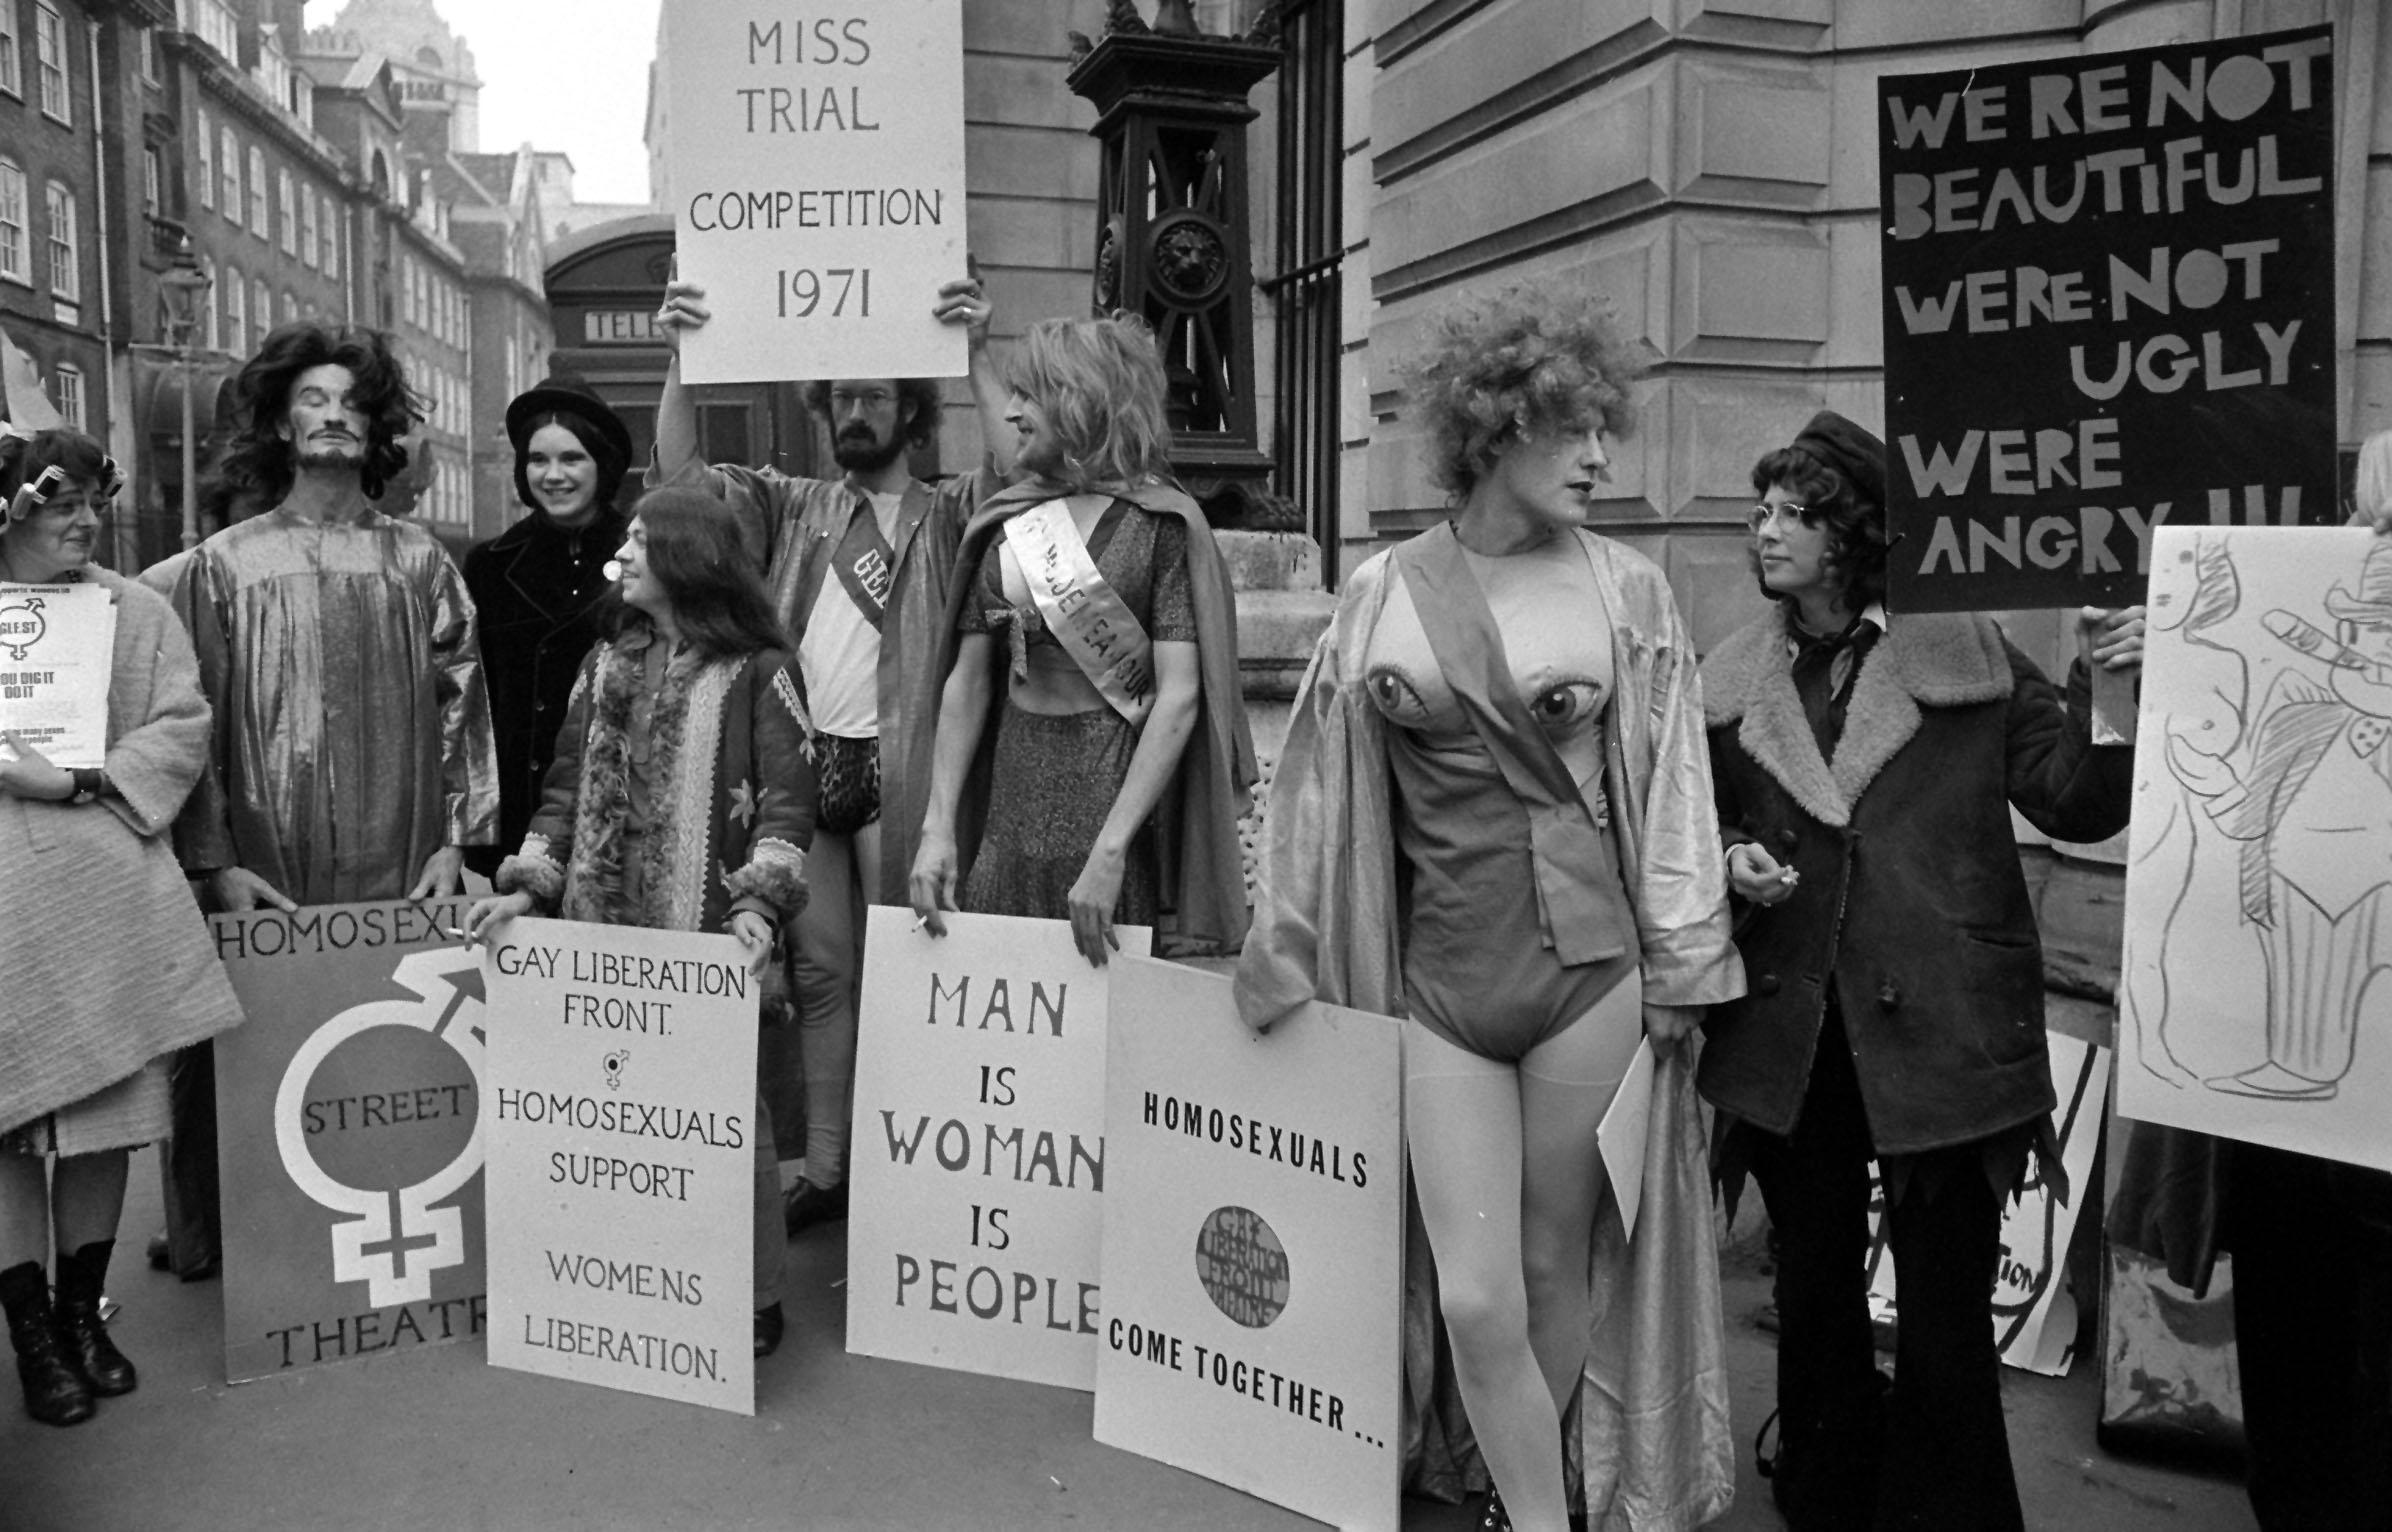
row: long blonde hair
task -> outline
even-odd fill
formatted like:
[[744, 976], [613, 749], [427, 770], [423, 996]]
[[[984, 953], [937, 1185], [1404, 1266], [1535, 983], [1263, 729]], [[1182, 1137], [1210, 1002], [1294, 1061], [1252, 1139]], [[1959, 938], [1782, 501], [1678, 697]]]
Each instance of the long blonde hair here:
[[1007, 385], [1037, 403], [1065, 452], [1064, 471], [1056, 477], [1075, 491], [1104, 483], [1134, 485], [1168, 476], [1173, 436], [1166, 414], [1167, 377], [1150, 328], [1135, 315], [1118, 312], [1100, 319], [1046, 319], [1033, 324], [1014, 349], [1005, 374]]

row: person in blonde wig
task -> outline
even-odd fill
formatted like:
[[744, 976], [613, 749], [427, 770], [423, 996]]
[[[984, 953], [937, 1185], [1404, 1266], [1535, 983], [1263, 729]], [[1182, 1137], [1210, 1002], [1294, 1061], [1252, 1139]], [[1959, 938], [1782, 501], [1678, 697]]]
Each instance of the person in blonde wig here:
[[1019, 480], [986, 501], [963, 532], [946, 653], [924, 684], [939, 686], [930, 796], [909, 881], [912, 905], [937, 935], [944, 909], [1071, 920], [1079, 950], [1101, 967], [1118, 923], [1157, 926], [1160, 948], [1235, 949], [1248, 920], [1236, 824], [1255, 772], [1236, 670], [1235, 617], [1228, 573], [1201, 511], [1170, 477], [1164, 370], [1150, 331], [1135, 317], [1118, 316], [1034, 324], [1005, 369]]

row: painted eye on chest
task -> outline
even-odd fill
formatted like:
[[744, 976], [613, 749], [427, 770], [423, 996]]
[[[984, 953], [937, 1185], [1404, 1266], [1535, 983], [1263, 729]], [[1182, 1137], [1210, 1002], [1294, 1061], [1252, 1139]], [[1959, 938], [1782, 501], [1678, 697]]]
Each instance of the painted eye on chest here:
[[1369, 692], [1383, 715], [1402, 721], [1415, 722], [1427, 717], [1427, 706], [1409, 680], [1396, 670], [1383, 668], [1372, 671], [1366, 680]]
[[1604, 702], [1603, 688], [1597, 683], [1589, 681], [1569, 681], [1550, 686], [1529, 698], [1529, 711], [1538, 724], [1548, 731], [1566, 730], [1581, 725], [1599, 714]]

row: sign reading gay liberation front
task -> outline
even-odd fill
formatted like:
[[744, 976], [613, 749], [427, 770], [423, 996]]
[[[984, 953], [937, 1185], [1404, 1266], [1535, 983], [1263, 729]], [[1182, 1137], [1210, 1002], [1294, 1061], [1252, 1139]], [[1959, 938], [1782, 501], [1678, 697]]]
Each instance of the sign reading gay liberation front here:
[[1891, 602], [1897, 611], [2133, 604], [2141, 598], [2154, 529], [2164, 522], [2287, 525], [2336, 521], [2331, 34], [2323, 28], [1920, 75], [1886, 75], [1878, 83]]
[[2392, 964], [2392, 618], [2392, 544], [2365, 529], [2169, 528], [2156, 539], [2141, 706], [2121, 979], [2119, 1109], [2126, 1116], [2392, 1170], [2392, 986], [2373, 982]]
[[460, 940], [464, 899], [327, 906], [209, 917], [215, 945], [248, 1020], [214, 1041], [223, 1224], [226, 1364], [230, 1381], [483, 1333], [484, 1008], [479, 959]]
[[[2004, 1201], [2000, 1251], [1991, 1301], [1991, 1316], [1998, 1352], [2005, 1364], [2050, 1376], [2064, 1376], [2073, 1362], [2078, 1328], [2076, 1300], [2066, 1291], [2065, 1264], [2079, 1213], [2084, 1206], [2108, 1096], [2112, 1050], [2054, 1031], [2047, 1037], [2057, 1106], [2052, 1116], [2071, 1195], [2063, 1202], [2029, 1164], [2027, 1180], [2015, 1198]], [[1871, 1317], [1881, 1322], [1898, 1322], [1897, 1268], [1887, 1244], [1882, 1217], [1883, 1183], [1873, 1186], [1869, 1264]]]
[[[0, 737], [15, 733], [61, 768], [96, 768], [105, 765], [107, 709], [116, 614], [113, 596], [101, 585], [78, 584], [47, 586], [0, 584]], [[0, 759], [13, 758], [4, 743], [0, 744]]]
[[967, 272], [961, 0], [855, 0], [827, 9], [713, 0], [667, 0], [664, 12], [678, 275], [704, 289], [713, 321], [682, 342], [683, 377], [692, 384], [851, 376], [956, 376], [966, 372], [966, 334], [932, 317], [940, 285]]
[[1113, 1170], [1103, 1218], [1104, 1306], [1094, 1422], [1096, 1440], [1175, 1465], [1344, 1528], [1397, 1528], [1399, 1521], [1403, 1197], [1400, 1022], [1315, 1003], [1258, 1038], [1238, 1019], [1228, 978], [1147, 959], [1115, 964], [1108, 1048], [1106, 1129]]
[[492, 934], [483, 971], [489, 994], [489, 1361], [530, 1372], [752, 1415], [757, 983], [732, 937], [519, 917]]
[[[869, 915], [860, 1011], [848, 1241], [848, 1349], [861, 1354], [1083, 1389], [1095, 1387], [1100, 1326], [1099, 1223], [1106, 1168], [1105, 1089], [1109, 979], [1119, 968], [1094, 969], [1074, 947], [1068, 922], [948, 913], [943, 939], [916, 928], [909, 910], [875, 906]], [[1148, 927], [1116, 927], [1123, 953], [1144, 955], [1152, 942]]]

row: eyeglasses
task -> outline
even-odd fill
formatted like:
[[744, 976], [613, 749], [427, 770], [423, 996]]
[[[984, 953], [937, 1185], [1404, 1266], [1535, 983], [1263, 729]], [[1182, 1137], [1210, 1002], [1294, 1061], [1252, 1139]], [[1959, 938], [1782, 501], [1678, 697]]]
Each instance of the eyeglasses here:
[[894, 402], [896, 395], [887, 390], [873, 389], [857, 391], [837, 390], [830, 391], [829, 400], [834, 412], [843, 413], [859, 405], [869, 410], [879, 410]]
[[1799, 525], [1806, 528], [1815, 528], [1824, 517], [1824, 511], [1793, 502], [1786, 502], [1775, 507], [1765, 504], [1756, 504], [1749, 509], [1744, 518], [1749, 532], [1757, 535], [1775, 522], [1786, 526]]

